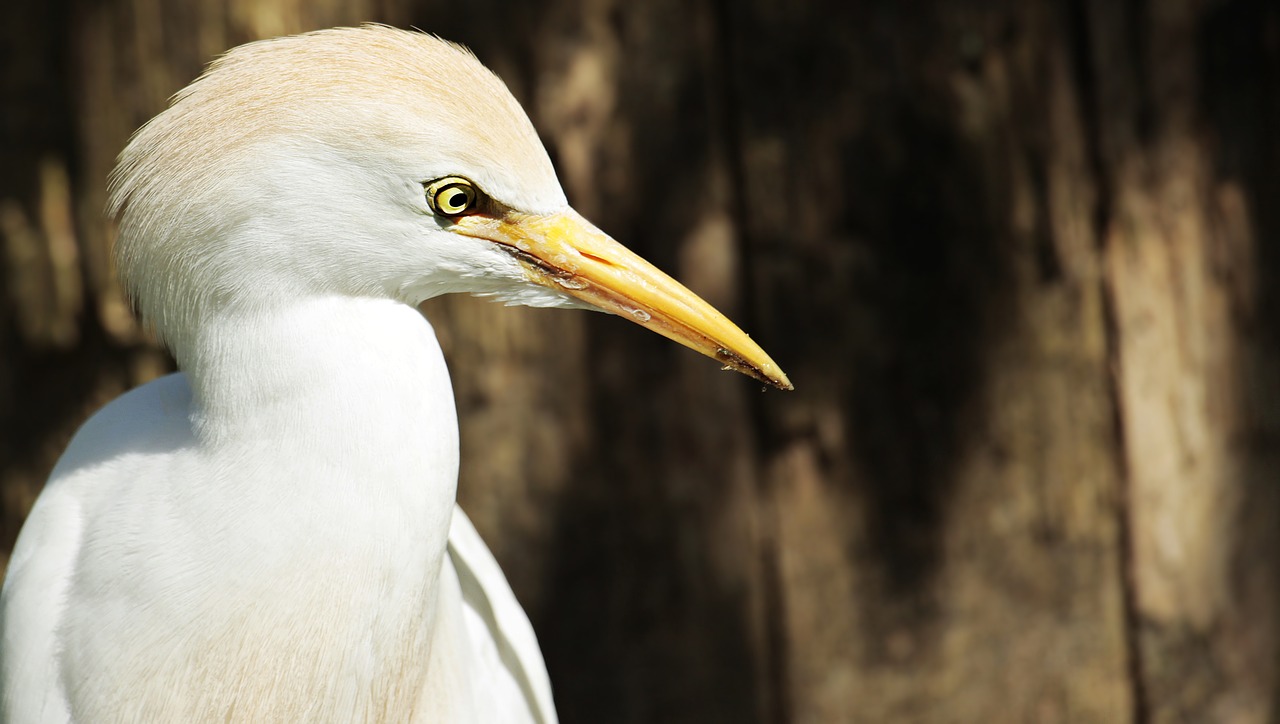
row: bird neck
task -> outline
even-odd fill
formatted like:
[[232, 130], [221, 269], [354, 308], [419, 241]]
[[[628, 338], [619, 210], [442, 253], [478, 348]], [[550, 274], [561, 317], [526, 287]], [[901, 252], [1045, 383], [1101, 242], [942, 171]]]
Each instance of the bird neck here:
[[[269, 508], [278, 505], [282, 516], [311, 511], [317, 522], [338, 520], [355, 536], [390, 535], [377, 520], [402, 519], [418, 531], [431, 531], [430, 549], [442, 556], [456, 494], [458, 459], [457, 421], [447, 367], [431, 326], [416, 309], [394, 301], [345, 297], [299, 299], [286, 306], [225, 314], [201, 326], [190, 353], [178, 356], [193, 389], [192, 421], [195, 438], [210, 459], [234, 466], [220, 475], [225, 484]], [[367, 515], [364, 530], [356, 518]]]
[[[202, 324], [190, 350], [178, 350], [179, 365], [190, 379], [198, 409], [197, 434], [205, 442], [278, 432], [289, 436], [303, 429], [314, 432], [336, 429], [348, 440], [359, 424], [387, 427], [447, 413], [449, 427], [454, 425], [452, 392], [439, 345], [428, 322], [417, 310], [396, 301], [335, 296], [303, 299], [285, 305], [226, 312]], [[270, 428], [260, 429], [254, 423], [270, 423]]]

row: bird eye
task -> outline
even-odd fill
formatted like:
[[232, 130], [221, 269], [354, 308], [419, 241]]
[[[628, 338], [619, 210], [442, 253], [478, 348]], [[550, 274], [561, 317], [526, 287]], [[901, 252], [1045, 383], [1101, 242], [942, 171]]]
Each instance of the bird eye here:
[[448, 217], [455, 217], [473, 210], [477, 204], [478, 194], [473, 184], [467, 180], [459, 177], [447, 177], [430, 183], [426, 189], [426, 196], [432, 211], [438, 215]]

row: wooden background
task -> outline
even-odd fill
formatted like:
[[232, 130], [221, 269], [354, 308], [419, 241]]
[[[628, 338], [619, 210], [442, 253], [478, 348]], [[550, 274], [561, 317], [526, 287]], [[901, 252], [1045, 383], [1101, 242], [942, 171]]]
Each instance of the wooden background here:
[[1264, 0], [989, 1], [555, 0], [539, 4], [490, 0], [16, 0], [0, 12], [0, 550], [8, 550], [53, 461], [79, 422], [116, 394], [168, 370], [169, 361], [132, 322], [107, 266], [110, 229], [101, 217], [106, 175], [128, 136], [218, 52], [250, 39], [367, 20], [416, 26], [468, 44], [505, 78], [541, 130], [572, 202], [587, 216], [736, 318], [788, 370], [798, 390], [779, 395], [620, 320], [578, 312], [516, 310], [452, 297], [428, 303], [454, 372], [464, 433], [461, 497], [531, 613], [547, 658], [564, 722], [1277, 722], [1280, 707], [1280, 5]]

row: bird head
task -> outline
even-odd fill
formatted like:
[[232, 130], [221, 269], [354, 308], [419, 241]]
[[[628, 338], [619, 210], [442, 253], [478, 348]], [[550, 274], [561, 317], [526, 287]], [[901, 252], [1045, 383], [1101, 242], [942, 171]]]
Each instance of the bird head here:
[[303, 296], [336, 295], [394, 299], [413, 305], [443, 293], [464, 292], [531, 306], [585, 306], [615, 313], [772, 385], [790, 390], [786, 375], [746, 334], [703, 300], [592, 225], [569, 206], [549, 158], [526, 114], [500, 79], [463, 48], [426, 34], [366, 25], [261, 41], [232, 49], [172, 100], [170, 107], [139, 130], [122, 153], [113, 177], [109, 212], [119, 220], [116, 264], [141, 314], [178, 355], [209, 314], [269, 307]]

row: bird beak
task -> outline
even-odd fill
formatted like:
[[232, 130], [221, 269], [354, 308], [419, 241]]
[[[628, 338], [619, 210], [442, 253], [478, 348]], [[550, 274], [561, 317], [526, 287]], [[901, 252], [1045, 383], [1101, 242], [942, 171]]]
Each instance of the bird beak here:
[[500, 217], [476, 214], [455, 219], [453, 231], [497, 243], [520, 262], [532, 282], [560, 291], [601, 309], [630, 320], [712, 358], [733, 369], [784, 390], [794, 389], [786, 375], [770, 357], [731, 321], [691, 291], [607, 235], [571, 209], [551, 215], [532, 215], [509, 212]]

